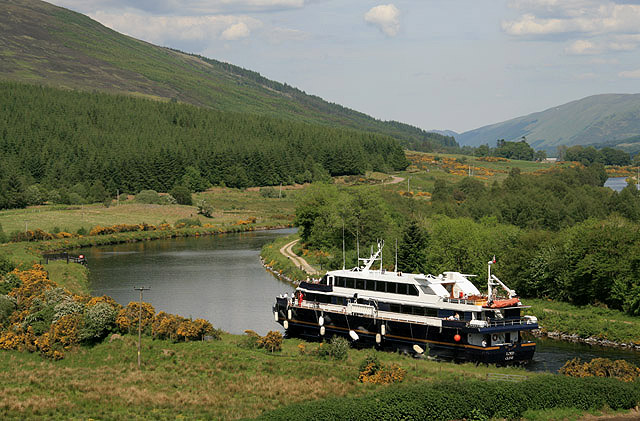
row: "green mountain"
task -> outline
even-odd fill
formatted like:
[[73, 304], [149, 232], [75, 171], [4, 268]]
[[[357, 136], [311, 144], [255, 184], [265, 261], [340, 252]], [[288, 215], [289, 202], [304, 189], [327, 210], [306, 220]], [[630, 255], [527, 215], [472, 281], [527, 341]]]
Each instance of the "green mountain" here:
[[393, 121], [381, 121], [359, 112], [326, 101], [285, 84], [269, 80], [255, 72], [207, 58], [153, 45], [121, 34], [106, 27], [84, 15], [37, 0], [4, 0], [0, 17], [0, 78], [13, 81], [46, 84], [51, 86], [85, 90], [96, 90], [123, 93], [161, 100], [173, 100], [218, 110], [272, 116], [295, 121], [368, 131], [389, 135], [400, 140], [405, 147], [428, 151], [434, 147], [457, 145], [452, 137], [429, 133], [417, 127]]
[[542, 149], [554, 153], [558, 146], [565, 145], [611, 144], [640, 135], [640, 94], [602, 94], [588, 97], [536, 113], [483, 127], [460, 134], [457, 138], [461, 145], [479, 146], [487, 143], [493, 147], [497, 139], [518, 140], [524, 136], [529, 144], [537, 149]]

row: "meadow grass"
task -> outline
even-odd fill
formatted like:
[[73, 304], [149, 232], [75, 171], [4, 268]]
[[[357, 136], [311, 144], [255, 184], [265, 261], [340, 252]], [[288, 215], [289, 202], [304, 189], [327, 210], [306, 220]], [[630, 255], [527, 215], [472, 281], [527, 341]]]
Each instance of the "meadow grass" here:
[[[24, 419], [36, 417], [55, 419], [86, 418], [108, 419], [119, 418], [196, 418], [233, 419], [257, 416], [264, 412], [294, 403], [331, 397], [361, 396], [388, 386], [358, 383], [358, 367], [368, 354], [376, 351], [350, 349], [345, 361], [333, 361], [309, 355], [301, 356], [297, 345], [304, 343], [307, 349], [319, 346], [296, 339], [285, 339], [282, 352], [275, 353], [242, 347], [244, 336], [223, 334], [222, 341], [175, 343], [143, 337], [142, 350], [143, 367], [139, 372], [136, 366], [136, 336], [125, 335], [122, 340], [106, 341], [92, 348], [82, 348], [66, 353], [65, 359], [58, 361], [45, 360], [35, 354], [6, 351], [0, 361], [0, 381], [3, 385], [3, 393], [0, 397], [0, 417], [4, 419]], [[428, 382], [445, 379], [485, 379], [490, 372], [538, 376], [516, 368], [501, 368], [418, 360], [395, 353], [376, 352], [382, 363], [397, 363], [408, 372], [404, 383]]]
[[[241, 190], [228, 188], [213, 188], [205, 192], [193, 195], [194, 206], [142, 204], [123, 198], [118, 206], [114, 200], [113, 205], [106, 207], [102, 204], [64, 206], [58, 205], [46, 205], [0, 211], [0, 224], [6, 234], [18, 231], [41, 229], [49, 233], [56, 230], [74, 233], [80, 228], [84, 228], [88, 231], [96, 225], [107, 226], [118, 224], [136, 224], [145, 223], [157, 225], [163, 222], [174, 224], [178, 219], [198, 217], [203, 222], [218, 226], [232, 224], [240, 220], [246, 220], [251, 217], [255, 217], [261, 222], [286, 224], [292, 222], [295, 209], [295, 196], [299, 193], [291, 188], [284, 188], [285, 198], [264, 198], [258, 189]], [[215, 208], [211, 219], [198, 214], [197, 203], [203, 199]]]
[[582, 338], [594, 337], [598, 339], [604, 339], [622, 343], [631, 343], [640, 344], [640, 318], [627, 315], [621, 311], [609, 309], [604, 307], [591, 305], [585, 306], [575, 306], [568, 303], [539, 299], [526, 299], [525, 303], [532, 306], [524, 312], [536, 316], [543, 330], [547, 332], [557, 332], [577, 335]]

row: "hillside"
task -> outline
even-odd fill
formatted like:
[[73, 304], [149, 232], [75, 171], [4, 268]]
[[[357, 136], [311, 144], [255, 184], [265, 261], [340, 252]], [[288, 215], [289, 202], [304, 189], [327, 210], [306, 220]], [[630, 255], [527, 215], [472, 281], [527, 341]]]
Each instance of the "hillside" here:
[[217, 111], [185, 104], [156, 101], [122, 95], [81, 92], [9, 82], [0, 82], [0, 209], [22, 207], [26, 202], [25, 187], [39, 184], [49, 190], [60, 190], [80, 185], [79, 195], [99, 181], [111, 193], [116, 191], [135, 192], [146, 189], [166, 192], [178, 183], [188, 184], [194, 190], [201, 190], [212, 184], [241, 187], [299, 183], [325, 179], [330, 175], [363, 174], [366, 170], [388, 171], [405, 169], [408, 163], [400, 145], [391, 137], [372, 133], [282, 120], [271, 117]]
[[222, 62], [153, 45], [121, 34], [106, 27], [84, 15], [37, 0], [4, 0], [0, 17], [0, 78], [14, 81], [46, 84], [56, 87], [124, 93], [162, 100], [174, 100], [219, 110], [264, 115], [303, 122], [364, 130], [389, 135], [398, 139], [407, 147], [420, 150], [428, 150], [437, 145], [456, 145], [453, 138], [430, 133], [416, 127], [393, 121], [385, 122], [356, 111], [331, 103], [287, 85], [266, 79], [258, 73]]
[[607, 143], [640, 135], [640, 94], [602, 94], [588, 97], [536, 113], [495, 124], [486, 126], [460, 134], [457, 138], [461, 145], [478, 146], [487, 143], [493, 147], [497, 139], [516, 140], [525, 136], [529, 144], [538, 149], [543, 149], [554, 154], [558, 145], [568, 146]]

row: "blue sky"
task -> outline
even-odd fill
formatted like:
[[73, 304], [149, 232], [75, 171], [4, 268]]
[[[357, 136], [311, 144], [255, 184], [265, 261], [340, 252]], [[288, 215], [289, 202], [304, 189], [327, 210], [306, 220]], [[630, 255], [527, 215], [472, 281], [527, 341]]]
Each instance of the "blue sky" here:
[[269, 78], [295, 86], [307, 92], [385, 120], [393, 119], [428, 129], [450, 129], [460, 132], [538, 111], [595, 94], [640, 92], [640, 0], [398, 0], [392, 1], [340, 0], [53, 0], [52, 3], [81, 12], [118, 31], [150, 42], [225, 61], [259, 72]]

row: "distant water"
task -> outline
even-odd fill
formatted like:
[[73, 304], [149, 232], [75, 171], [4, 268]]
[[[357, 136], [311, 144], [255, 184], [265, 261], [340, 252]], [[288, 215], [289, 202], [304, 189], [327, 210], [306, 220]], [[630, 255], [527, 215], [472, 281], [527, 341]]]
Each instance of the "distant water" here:
[[628, 177], [610, 177], [612, 178], [608, 178], [604, 185], [604, 187], [608, 187], [618, 192], [622, 190], [623, 188], [627, 186], [627, 183], [626, 178]]
[[122, 305], [139, 300], [139, 292], [133, 290], [134, 286], [150, 286], [152, 290], [144, 292], [144, 301], [152, 303], [156, 310], [180, 315], [184, 317], [203, 318], [211, 321], [214, 326], [235, 334], [241, 334], [248, 328], [264, 336], [269, 330], [283, 330], [274, 320], [271, 308], [277, 295], [294, 290], [292, 286], [275, 278], [263, 268], [259, 258], [261, 246], [281, 236], [293, 233], [294, 229], [283, 230], [259, 231], [246, 233], [147, 241], [82, 249], [88, 260], [90, 288], [92, 295], [109, 295]]

